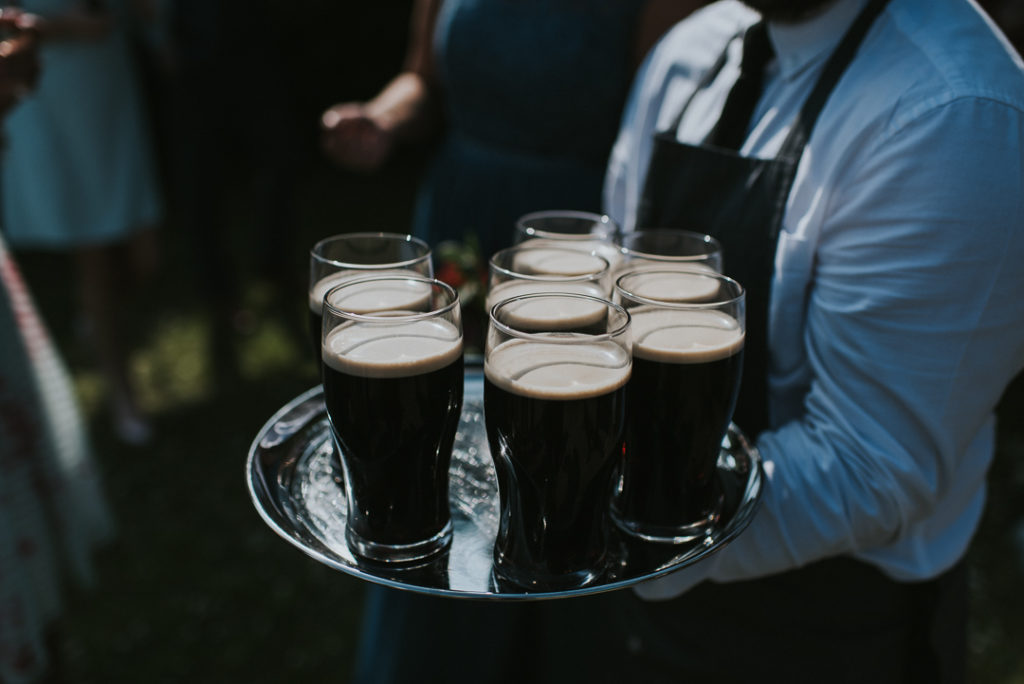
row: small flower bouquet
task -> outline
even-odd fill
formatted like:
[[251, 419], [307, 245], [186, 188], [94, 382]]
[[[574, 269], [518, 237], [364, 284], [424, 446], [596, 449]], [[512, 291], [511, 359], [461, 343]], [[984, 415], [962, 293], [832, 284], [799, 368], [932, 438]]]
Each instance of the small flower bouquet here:
[[475, 236], [470, 235], [463, 241], [447, 241], [437, 244], [433, 251], [436, 268], [436, 277], [456, 289], [459, 295], [462, 310], [464, 334], [464, 346], [466, 355], [482, 355], [487, 321], [485, 307], [488, 279], [488, 269]]

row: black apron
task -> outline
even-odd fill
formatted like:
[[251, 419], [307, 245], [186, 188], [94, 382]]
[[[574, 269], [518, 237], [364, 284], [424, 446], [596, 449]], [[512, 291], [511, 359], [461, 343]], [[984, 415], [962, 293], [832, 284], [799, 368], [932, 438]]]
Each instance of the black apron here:
[[[819, 116], [833, 90], [858, 49], [864, 36], [888, 0], [872, 0], [856, 19], [826, 65], [775, 159], [746, 158], [734, 151], [706, 145], [692, 145], [676, 141], [676, 130], [689, 104], [682, 110], [669, 130], [656, 134], [649, 168], [638, 211], [637, 228], [680, 228], [710, 234], [722, 243], [725, 272], [746, 288], [746, 339], [743, 377], [734, 420], [751, 438], [768, 427], [767, 386], [768, 351], [767, 318], [777, 241], [788, 197], [802, 152]], [[711, 83], [726, 62], [724, 53], [705, 77], [698, 90]]]
[[[962, 563], [936, 580], [917, 583], [896, 583], [872, 566], [850, 558], [834, 558], [766, 578], [726, 584], [704, 583], [670, 602], [644, 602], [628, 591], [545, 606], [541, 681], [656, 682], [929, 682], [962, 681], [965, 675], [966, 574]], [[823, 107], [887, 0], [870, 0], [834, 51], [775, 160], [745, 158], [730, 150], [679, 143], [674, 136], [682, 114], [668, 131], [657, 134], [636, 226], [681, 228], [712, 234], [723, 244], [725, 272], [745, 286], [747, 294], [747, 329], [743, 379], [734, 421], [752, 437], [769, 427], [767, 388], [768, 349], [767, 316], [778, 234], [800, 156]], [[702, 85], [710, 84], [726, 61], [723, 54]]]

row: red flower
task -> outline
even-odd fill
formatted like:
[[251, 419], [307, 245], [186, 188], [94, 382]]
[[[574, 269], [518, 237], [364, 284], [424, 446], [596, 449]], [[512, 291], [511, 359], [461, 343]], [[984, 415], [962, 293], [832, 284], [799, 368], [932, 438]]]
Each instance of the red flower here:
[[445, 262], [438, 271], [437, 278], [455, 288], [460, 287], [466, 280], [461, 270], [452, 262]]

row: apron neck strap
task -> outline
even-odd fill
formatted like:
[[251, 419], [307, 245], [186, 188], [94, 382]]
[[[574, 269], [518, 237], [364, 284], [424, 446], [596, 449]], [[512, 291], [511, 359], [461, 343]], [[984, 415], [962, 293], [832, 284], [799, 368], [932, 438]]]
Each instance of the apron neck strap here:
[[784, 159], [799, 159], [816, 123], [830, 96], [848, 66], [854, 58], [867, 33], [889, 0], [870, 0], [851, 25], [828, 61], [812, 92], [802, 107], [777, 157]]
[[[827, 63], [811, 94], [805, 102], [778, 155], [779, 159], [799, 159], [821, 112], [843, 73], [856, 54], [864, 38], [878, 16], [888, 3], [888, 0], [870, 0], [849, 28]], [[726, 48], [706, 73], [675, 118], [668, 131], [676, 131], [696, 94], [711, 84], [715, 80], [727, 61], [729, 43], [744, 36], [741, 30], [727, 41]]]

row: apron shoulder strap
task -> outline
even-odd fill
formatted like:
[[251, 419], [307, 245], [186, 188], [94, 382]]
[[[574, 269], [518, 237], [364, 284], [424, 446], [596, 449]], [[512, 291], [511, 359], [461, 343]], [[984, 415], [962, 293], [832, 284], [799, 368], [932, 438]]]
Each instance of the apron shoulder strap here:
[[887, 4], [889, 0], [870, 0], [849, 28], [827, 63], [812, 92], [802, 107], [779, 153], [781, 159], [799, 159], [819, 117], [836, 85], [855, 56], [864, 38], [878, 16]]

